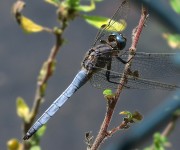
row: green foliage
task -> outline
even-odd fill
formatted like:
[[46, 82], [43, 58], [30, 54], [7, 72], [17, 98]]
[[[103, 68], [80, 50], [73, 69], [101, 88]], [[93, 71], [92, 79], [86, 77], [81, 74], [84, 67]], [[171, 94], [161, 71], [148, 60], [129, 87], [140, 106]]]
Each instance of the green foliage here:
[[112, 100], [115, 95], [112, 91], [111, 89], [105, 89], [103, 92], [104, 97], [108, 100]]
[[33, 33], [40, 32], [44, 30], [44, 26], [43, 28], [42, 26], [35, 23], [35, 22], [21, 14], [21, 12], [23, 9], [25, 5], [26, 4], [22, 1], [18, 1], [14, 4], [13, 8], [13, 12], [18, 23], [20, 25], [24, 32], [25, 31], [27, 33]]
[[153, 139], [153, 145], [144, 149], [145, 150], [153, 150], [151, 149], [156, 150], [165, 150], [166, 146], [167, 148], [168, 142], [167, 137], [163, 136], [159, 133], [158, 132], [154, 134]]
[[29, 149], [32, 150], [41, 150], [41, 147], [39, 146], [33, 146]]
[[34, 33], [43, 31], [44, 28], [41, 26], [37, 24], [30, 19], [24, 16], [21, 16], [20, 23], [21, 26], [23, 30], [27, 33]]
[[46, 125], [44, 125], [36, 132], [36, 136], [39, 138], [43, 136], [46, 130]]
[[75, 8], [76, 9], [80, 4], [80, 0], [65, 0], [65, 2], [69, 7], [74, 9]]
[[41, 138], [44, 134], [46, 130], [46, 125], [43, 125], [32, 137], [29, 141], [31, 145], [31, 149], [29, 150], [40, 150], [41, 149], [40, 146], [40, 140]]
[[[163, 34], [163, 36], [167, 41], [167, 42], [170, 47], [175, 49], [180, 48], [180, 35], [178, 34], [165, 34], [167, 33]], [[171, 0], [169, 1], [172, 8], [177, 14], [180, 14], [180, 0]]]
[[170, 47], [173, 48], [180, 48], [180, 35], [178, 34], [163, 34], [163, 36], [167, 41]]
[[110, 96], [114, 95], [111, 89], [106, 89], [103, 91], [103, 95], [106, 96]]
[[173, 9], [176, 13], [180, 14], [180, 0], [170, 0], [170, 4]]
[[95, 1], [93, 0], [91, 0], [91, 4], [89, 6], [87, 5], [79, 5], [76, 9], [76, 10], [85, 12], [89, 12], [95, 9]]
[[30, 121], [29, 120], [29, 108], [27, 104], [25, 102], [23, 98], [19, 97], [18, 97], [16, 101], [16, 103], [17, 115], [21, 118], [26, 122]]
[[[111, 20], [108, 18], [99, 16], [95, 16], [83, 15], [83, 17], [87, 23], [93, 26], [94, 26], [94, 27], [99, 29], [103, 27], [104, 28], [109, 24], [107, 23]], [[119, 20], [118, 22], [116, 21], [115, 20], [113, 26], [107, 29], [109, 31], [121, 31], [125, 29], [126, 28], [126, 24], [125, 20]]]
[[44, 63], [41, 69], [39, 74], [38, 81], [42, 82], [44, 79], [45, 81], [45, 79], [47, 75], [50, 76], [54, 73], [56, 66], [56, 60], [52, 60], [50, 64], [49, 61], [44, 62]]
[[125, 120], [126, 120], [131, 123], [137, 122], [142, 120], [143, 118], [143, 116], [137, 111], [136, 111], [132, 113], [128, 111], [123, 111], [118, 114], [125, 115], [126, 115]]

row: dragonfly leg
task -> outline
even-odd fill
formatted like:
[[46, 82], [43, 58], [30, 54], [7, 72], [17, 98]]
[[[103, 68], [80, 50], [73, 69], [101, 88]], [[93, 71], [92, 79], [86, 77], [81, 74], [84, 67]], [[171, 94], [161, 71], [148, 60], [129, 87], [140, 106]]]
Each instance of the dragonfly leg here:
[[120, 61], [124, 64], [126, 64], [130, 61], [126, 61], [119, 57], [116, 57], [116, 59]]
[[111, 67], [112, 58], [111, 57], [107, 64], [106, 78], [108, 82], [116, 84], [119, 84], [117, 82], [111, 81], [110, 80], [110, 75], [111, 71], [110, 73]]
[[123, 60], [121, 57], [117, 56], [116, 59], [120, 61], [124, 64], [126, 64], [130, 62], [132, 60], [135, 54], [133, 54], [133, 57], [132, 57], [127, 61]]
[[[114, 76], [112, 75], [111, 74], [111, 70], [110, 72], [111, 68], [111, 61], [112, 63], [111, 59], [112, 61], [112, 57], [108, 62], [107, 66], [106, 77], [107, 81], [114, 84], [118, 85], [122, 83], [114, 81], [112, 81], [110, 80], [110, 76]], [[129, 88], [131, 88], [125, 85], [124, 86], [124, 87]]]

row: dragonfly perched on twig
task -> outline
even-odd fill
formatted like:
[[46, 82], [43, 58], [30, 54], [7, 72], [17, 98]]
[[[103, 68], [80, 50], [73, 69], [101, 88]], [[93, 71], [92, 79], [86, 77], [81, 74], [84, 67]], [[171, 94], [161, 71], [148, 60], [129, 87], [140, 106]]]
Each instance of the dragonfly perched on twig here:
[[[34, 124], [27, 132], [23, 139], [26, 140], [30, 138], [40, 127], [44, 125], [75, 92], [88, 81], [90, 80], [94, 86], [99, 87], [112, 88], [116, 88], [120, 83], [120, 79], [124, 77], [123, 75], [123, 71], [126, 64], [129, 63], [128, 56], [132, 54], [132, 63], [126, 75], [127, 81], [123, 86], [124, 88], [131, 89], [152, 89], [156, 88], [158, 89], [173, 90], [179, 88], [179, 86], [160, 82], [152, 79], [159, 77], [168, 76], [172, 76], [177, 75], [176, 68], [172, 61], [176, 54], [174, 53], [165, 53], [167, 54], [159, 53], [148, 53], [140, 52], [130, 53], [129, 50], [124, 50], [126, 43], [126, 39], [121, 33], [121, 28], [115, 28], [117, 26], [117, 22], [121, 19], [126, 19], [126, 15], [128, 10], [128, 0], [124, 0], [118, 8], [115, 13], [112, 17], [107, 24], [103, 25], [96, 36], [95, 41], [92, 47], [87, 52], [82, 62], [81, 69], [77, 74], [72, 82], [69, 86], [52, 104]], [[116, 32], [109, 33], [109, 29], [114, 27]]]

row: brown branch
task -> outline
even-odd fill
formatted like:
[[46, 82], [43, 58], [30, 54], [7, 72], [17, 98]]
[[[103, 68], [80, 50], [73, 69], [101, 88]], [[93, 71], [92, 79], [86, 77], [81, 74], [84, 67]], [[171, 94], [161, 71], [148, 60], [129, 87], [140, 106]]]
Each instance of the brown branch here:
[[[63, 41], [60, 34], [56, 33], [55, 36], [56, 34], [56, 43], [52, 48], [51, 50], [48, 58], [47, 61], [44, 62], [47, 64], [45, 64], [47, 68], [46, 73], [43, 78], [37, 81], [37, 87], [35, 97], [34, 103], [32, 108], [31, 115], [32, 116], [30, 122], [34, 122], [34, 120], [36, 116], [39, 109], [40, 104], [44, 96], [41, 91], [42, 91], [43, 86], [47, 83], [48, 80], [51, 76], [53, 72], [52, 71], [52, 65], [54, 62], [56, 56], [58, 52], [61, 45], [62, 45]], [[43, 70], [43, 65], [42, 68]]]
[[180, 116], [175, 114], [172, 116], [172, 117], [171, 121], [170, 121], [164, 130], [161, 135], [167, 137], [170, 135], [170, 134], [174, 129], [176, 122]]
[[126, 120], [124, 121], [122, 121], [122, 123], [116, 127], [112, 129], [109, 131], [108, 132], [108, 136], [111, 136], [115, 133], [120, 130], [129, 128], [128, 121]]
[[[37, 114], [41, 103], [44, 97], [44, 92], [46, 84], [48, 80], [51, 76], [53, 72], [52, 71], [52, 66], [55, 60], [55, 58], [58, 52], [60, 47], [63, 43], [63, 38], [62, 40], [61, 34], [58, 33], [60, 32], [54, 32], [54, 33], [56, 37], [56, 43], [52, 48], [51, 50], [48, 58], [44, 63], [41, 69], [42, 70], [45, 64], [46, 66], [46, 68], [45, 73], [42, 78], [43, 79], [38, 78], [37, 82], [37, 86], [35, 96], [34, 102], [32, 107], [30, 116], [29, 121], [30, 122], [24, 122], [23, 129], [25, 134], [27, 131], [32, 125]], [[28, 150], [30, 147], [29, 143], [25, 141], [23, 141], [23, 146], [24, 150]]]
[[[32, 107], [30, 116], [29, 121], [30, 122], [24, 122], [23, 127], [24, 135], [27, 131], [32, 125], [36, 116], [37, 116], [38, 111], [41, 103], [44, 97], [45, 89], [47, 83], [53, 72], [52, 68], [56, 57], [60, 47], [62, 46], [64, 39], [63, 41], [62, 35], [62, 31], [64, 31], [66, 27], [67, 24], [65, 22], [61, 28], [61, 30], [59, 29], [54, 29], [54, 32], [53, 32], [56, 38], [56, 44], [53, 46], [47, 59], [42, 66], [41, 71], [40, 69], [40, 73], [42, 70], [46, 72], [45, 73], [41, 78], [41, 72], [37, 80], [37, 85], [34, 102]], [[30, 143], [25, 141], [23, 141], [23, 146], [24, 150], [28, 150], [30, 147]], [[45, 70], [44, 68], [45, 66]]]
[[107, 109], [104, 120], [100, 128], [100, 130], [93, 144], [92, 145], [91, 150], [97, 150], [100, 146], [104, 139], [107, 138], [108, 134], [108, 132], [107, 130], [111, 120], [115, 107], [119, 97], [124, 85], [127, 83], [127, 77], [128, 71], [130, 68], [131, 63], [133, 59], [131, 58], [135, 55], [131, 55], [135, 53], [137, 44], [142, 30], [147, 17], [147, 13], [145, 9], [146, 8], [142, 8], [142, 12], [140, 20], [135, 33], [132, 39], [132, 44], [130, 50], [129, 48], [130, 54], [128, 58], [129, 62], [129, 63], [126, 64], [124, 70], [123, 77], [122, 77], [119, 85], [116, 92], [115, 97], [110, 101], [108, 106]]

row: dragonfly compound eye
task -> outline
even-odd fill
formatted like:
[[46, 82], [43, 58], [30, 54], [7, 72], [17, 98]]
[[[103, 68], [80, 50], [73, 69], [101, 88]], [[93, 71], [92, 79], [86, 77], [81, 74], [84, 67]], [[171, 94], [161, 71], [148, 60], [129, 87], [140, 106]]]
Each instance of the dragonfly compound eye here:
[[115, 32], [111, 34], [110, 34], [108, 38], [108, 41], [111, 42], [116, 42], [116, 47], [120, 50], [124, 49], [124, 48], [126, 45], [126, 39], [123, 35], [116, 32]]

